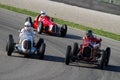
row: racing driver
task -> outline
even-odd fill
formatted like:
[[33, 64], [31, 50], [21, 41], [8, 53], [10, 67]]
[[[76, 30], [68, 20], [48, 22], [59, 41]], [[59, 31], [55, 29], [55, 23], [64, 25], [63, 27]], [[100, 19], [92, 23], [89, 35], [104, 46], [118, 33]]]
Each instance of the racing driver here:
[[[81, 51], [84, 52], [82, 51], [86, 45], [87, 47], [88, 45], [89, 43], [89, 45], [92, 49], [92, 55], [91, 59], [95, 60], [94, 59], [94, 56], [96, 52], [96, 50], [100, 50], [98, 49], [100, 48], [102, 39], [101, 38], [99, 39], [95, 36], [93, 35], [93, 31], [92, 30], [88, 30], [86, 33], [86, 37], [83, 37], [83, 43], [81, 49], [82, 47]], [[81, 53], [81, 52], [80, 51], [80, 53]]]
[[20, 40], [19, 43], [21, 43], [24, 38], [29, 36], [30, 39], [31, 37], [31, 41], [33, 37], [34, 39], [34, 35], [35, 33], [33, 27], [31, 27], [31, 23], [28, 21], [24, 23], [24, 26], [21, 30], [19, 36]]
[[[40, 21], [44, 18], [46, 17], [50, 18], [51, 17], [47, 16], [45, 11], [41, 11], [39, 15], [37, 15], [34, 21], [40, 22], [38, 21]], [[51, 20], [52, 20], [52, 19], [51, 18]]]

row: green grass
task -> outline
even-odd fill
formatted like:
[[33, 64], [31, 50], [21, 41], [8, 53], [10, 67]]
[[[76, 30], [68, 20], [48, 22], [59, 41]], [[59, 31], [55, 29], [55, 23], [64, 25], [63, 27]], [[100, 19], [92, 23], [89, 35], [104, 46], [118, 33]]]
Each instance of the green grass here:
[[[58, 18], [54, 18], [54, 21], [59, 24], [67, 24], [68, 26], [82, 30], [89, 30], [89, 29], [93, 30], [95, 34], [104, 36], [112, 39], [120, 41], [120, 35], [113, 33], [102, 30], [89, 27], [78, 24], [71, 22], [63, 20]], [[38, 13], [39, 15], [39, 13], [27, 10], [28, 9], [22, 9], [11, 6], [5, 5], [0, 3], [0, 8], [2, 8], [16, 12], [24, 14], [35, 17]]]

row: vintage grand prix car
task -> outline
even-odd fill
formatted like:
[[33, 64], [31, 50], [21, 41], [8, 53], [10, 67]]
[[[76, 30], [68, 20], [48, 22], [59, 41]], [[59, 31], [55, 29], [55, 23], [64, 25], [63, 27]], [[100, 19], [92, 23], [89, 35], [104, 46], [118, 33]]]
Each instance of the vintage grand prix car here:
[[9, 37], [7, 41], [6, 50], [8, 56], [11, 56], [13, 52], [14, 52], [24, 55], [26, 57], [27, 57], [32, 54], [37, 54], [39, 57], [39, 59], [44, 59], [44, 56], [46, 44], [45, 44], [43, 39], [41, 37], [36, 44], [34, 43], [33, 39], [31, 40], [28, 35], [26, 38], [25, 36], [24, 41], [23, 39], [21, 43], [15, 43], [13, 37], [13, 35], [11, 34], [9, 34]]
[[[83, 44], [81, 44], [79, 48], [78, 43], [74, 43], [73, 50], [72, 48], [69, 44], [67, 47], [65, 62], [66, 65], [69, 65], [69, 63], [76, 62], [83, 62], [90, 63], [98, 65], [98, 68], [103, 69], [107, 66], [108, 66], [110, 55], [111, 51], [110, 47], [108, 47], [104, 50], [105, 49], [96, 49], [95, 53], [93, 55], [93, 51], [91, 46], [89, 45], [86, 46], [82, 49]], [[90, 57], [93, 56], [93, 58], [96, 60], [94, 60]]]
[[61, 26], [63, 27], [58, 27], [58, 25], [52, 20], [54, 19], [49, 18], [51, 17], [45, 16], [44, 18], [39, 21], [35, 20], [37, 21], [34, 21], [33, 26], [36, 30], [37, 28], [37, 31], [39, 34], [44, 33], [46, 33], [54, 35], [58, 35], [62, 37], [65, 37], [67, 32], [67, 25], [65, 24]]

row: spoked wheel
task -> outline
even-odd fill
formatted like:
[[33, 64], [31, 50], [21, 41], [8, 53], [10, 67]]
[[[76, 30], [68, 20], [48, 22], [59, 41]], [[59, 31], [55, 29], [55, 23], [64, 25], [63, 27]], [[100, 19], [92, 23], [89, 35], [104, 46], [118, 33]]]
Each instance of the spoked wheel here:
[[62, 26], [60, 32], [60, 36], [63, 37], [65, 37], [67, 32], [67, 25], [65, 24], [63, 25]]
[[106, 61], [107, 52], [105, 51], [104, 50], [102, 56], [99, 66], [100, 69], [104, 69]]
[[14, 40], [12, 35], [10, 33], [9, 38], [7, 42], [6, 49], [6, 51], [8, 56], [12, 56], [11, 55], [14, 50]]
[[71, 46], [67, 46], [66, 56], [65, 60], [65, 64], [68, 65], [69, 65], [70, 61], [71, 48]]
[[38, 56], [39, 54], [40, 59], [44, 59], [44, 57], [46, 45], [45, 43], [42, 43], [40, 48], [39, 51]]
[[108, 66], [109, 61], [110, 57], [111, 51], [110, 47], [107, 47], [106, 50], [107, 55], [106, 53], [106, 59], [105, 66]]
[[43, 23], [41, 22], [38, 23], [37, 31], [40, 35], [41, 34], [43, 29]]

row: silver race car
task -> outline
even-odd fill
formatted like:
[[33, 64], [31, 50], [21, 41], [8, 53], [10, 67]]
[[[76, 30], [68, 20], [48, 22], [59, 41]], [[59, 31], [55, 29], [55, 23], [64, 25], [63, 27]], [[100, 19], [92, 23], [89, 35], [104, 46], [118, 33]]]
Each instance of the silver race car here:
[[9, 37], [7, 41], [6, 50], [8, 56], [11, 56], [13, 52], [16, 52], [25, 56], [27, 56], [33, 54], [37, 54], [38, 55], [40, 59], [44, 59], [44, 56], [46, 45], [44, 42], [45, 41], [41, 38], [39, 39], [37, 43], [35, 43], [33, 38], [29, 38], [29, 36], [24, 37], [24, 39], [20, 42], [16, 43], [15, 44], [14, 39], [12, 34], [9, 34]]

